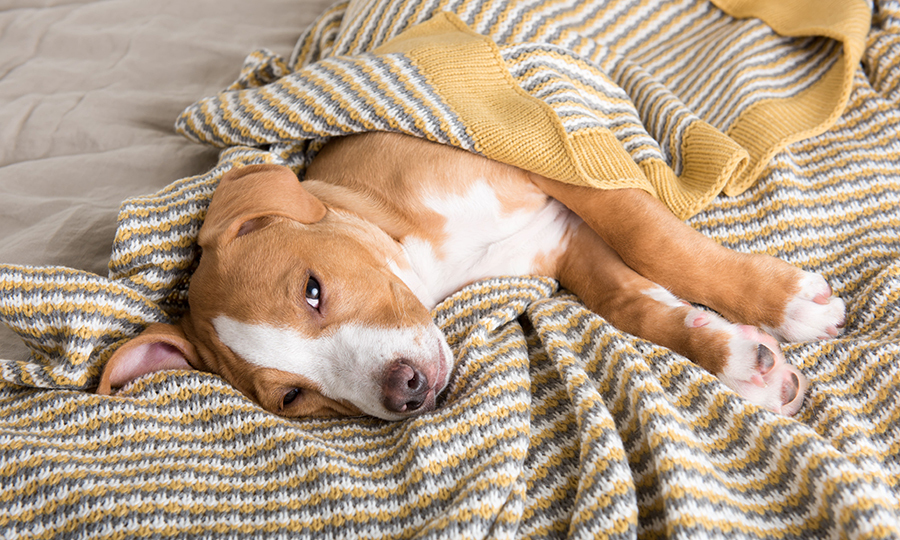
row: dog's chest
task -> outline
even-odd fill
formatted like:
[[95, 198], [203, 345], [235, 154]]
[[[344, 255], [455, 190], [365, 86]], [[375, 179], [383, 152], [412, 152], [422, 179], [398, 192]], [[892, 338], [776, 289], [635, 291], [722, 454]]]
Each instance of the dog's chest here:
[[577, 224], [578, 218], [565, 207], [530, 185], [522, 186], [523, 192], [514, 194], [498, 191], [498, 187], [485, 180], [476, 180], [454, 193], [425, 191], [421, 198], [421, 206], [440, 218], [429, 220], [434, 225], [405, 236], [400, 242], [408, 258], [413, 276], [404, 276], [405, 272], [398, 272], [399, 277], [407, 281], [423, 303], [430, 308], [457, 290], [477, 280], [506, 275], [555, 274], [556, 261], [565, 249], [570, 229]]

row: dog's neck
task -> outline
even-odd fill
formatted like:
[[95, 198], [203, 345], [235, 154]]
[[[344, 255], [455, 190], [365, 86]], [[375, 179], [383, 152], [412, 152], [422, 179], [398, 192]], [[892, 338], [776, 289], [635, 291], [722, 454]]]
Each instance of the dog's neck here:
[[[476, 177], [465, 181], [467, 188], [456, 193], [444, 193], [427, 190], [420, 192], [418, 184], [411, 179], [402, 179], [399, 184], [375, 180], [364, 185], [333, 184], [328, 181], [310, 180], [304, 182], [304, 187], [329, 207], [352, 213], [378, 228], [397, 244], [397, 256], [390, 261], [390, 270], [407, 285], [429, 310], [457, 290], [477, 280], [500, 275], [521, 275], [535, 273], [554, 276], [556, 259], [564, 248], [569, 229], [576, 226], [577, 219], [561, 205], [545, 196], [527, 182], [521, 182], [512, 188], [494, 185], [490, 180]], [[513, 209], [504, 208], [504, 198], [516, 200]]]
[[353, 213], [365, 219], [379, 228], [394, 239], [399, 242], [406, 236], [417, 232], [417, 225], [401, 213], [397, 205], [391, 197], [372, 186], [363, 189], [359, 186], [348, 187], [319, 180], [308, 180], [303, 182], [303, 187], [328, 206]]
[[393, 239], [402, 255], [397, 257], [392, 271], [430, 308], [464, 286], [487, 277], [530, 274], [555, 275], [557, 260], [565, 248], [570, 229], [578, 225], [572, 214], [534, 185], [525, 171], [454, 148], [398, 135], [380, 133], [334, 139], [324, 147], [308, 167], [303, 187], [328, 206], [355, 214]]

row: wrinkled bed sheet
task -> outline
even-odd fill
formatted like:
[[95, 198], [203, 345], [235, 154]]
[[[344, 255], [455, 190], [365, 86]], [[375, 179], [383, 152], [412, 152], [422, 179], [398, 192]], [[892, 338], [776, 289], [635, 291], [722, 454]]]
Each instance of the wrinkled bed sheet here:
[[[119, 205], [127, 197], [154, 192], [175, 179], [200, 173], [216, 163], [217, 151], [187, 141], [173, 130], [174, 118], [198, 97], [213, 94], [231, 83], [248, 51], [264, 47], [288, 56], [300, 32], [333, 2], [326, 0], [289, 1], [183, 0], [47, 1], [7, 0], [0, 3], [0, 261], [7, 263], [68, 266], [106, 275]], [[7, 358], [28, 357], [19, 339], [0, 326], [0, 356]]]

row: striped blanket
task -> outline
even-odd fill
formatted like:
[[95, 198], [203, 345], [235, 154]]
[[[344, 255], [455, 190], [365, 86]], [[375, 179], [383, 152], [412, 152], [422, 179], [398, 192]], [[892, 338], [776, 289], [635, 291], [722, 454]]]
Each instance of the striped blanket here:
[[[186, 109], [176, 124], [188, 138], [223, 148], [215, 169], [122, 204], [108, 278], [62, 267], [0, 266], [0, 319], [23, 338], [32, 352], [30, 361], [0, 360], [0, 533], [1, 537], [458, 538], [714, 538], [899, 538], [900, 534], [900, 20], [900, 1], [884, 0], [873, 8], [861, 0], [758, 1], [646, 0], [357, 0], [333, 6], [302, 34], [289, 60], [265, 51], [250, 54], [235, 85]], [[433, 313], [457, 356], [457, 368], [436, 412], [394, 424], [369, 418], [291, 421], [268, 414], [214, 375], [174, 370], [141, 378], [113, 398], [91, 394], [103, 365], [117, 346], [151, 322], [175, 320], [184, 310], [199, 226], [219, 177], [237, 163], [272, 162], [290, 165], [302, 177], [306, 165], [329, 137], [371, 130], [396, 131], [449, 144], [558, 179], [599, 188], [637, 187], [655, 194], [696, 229], [737, 251], [766, 252], [825, 275], [848, 304], [849, 320], [842, 338], [784, 346], [785, 356], [812, 380], [808, 399], [795, 419], [782, 418], [750, 405], [682, 356], [614, 329], [547, 277], [499, 278], [474, 284], [442, 302]]]

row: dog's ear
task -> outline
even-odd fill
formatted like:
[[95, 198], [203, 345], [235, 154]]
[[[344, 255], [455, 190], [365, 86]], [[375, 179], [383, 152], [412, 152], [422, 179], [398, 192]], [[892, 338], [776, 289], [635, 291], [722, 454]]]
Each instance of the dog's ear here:
[[287, 167], [270, 164], [260, 164], [232, 169], [223, 176], [214, 194], [199, 236], [199, 245], [204, 248], [212, 246], [215, 242], [226, 244], [232, 240], [266, 226], [275, 218], [280, 217], [308, 224], [318, 222], [326, 213], [326, 207], [304, 188], [294, 173]]
[[149, 325], [139, 336], [127, 342], [115, 351], [104, 368], [97, 393], [107, 395], [111, 394], [114, 388], [118, 388], [143, 375], [166, 370], [191, 370], [195, 368], [190, 364], [199, 365], [199, 358], [195, 348], [186, 338], [182, 330], [176, 326], [160, 323]]

